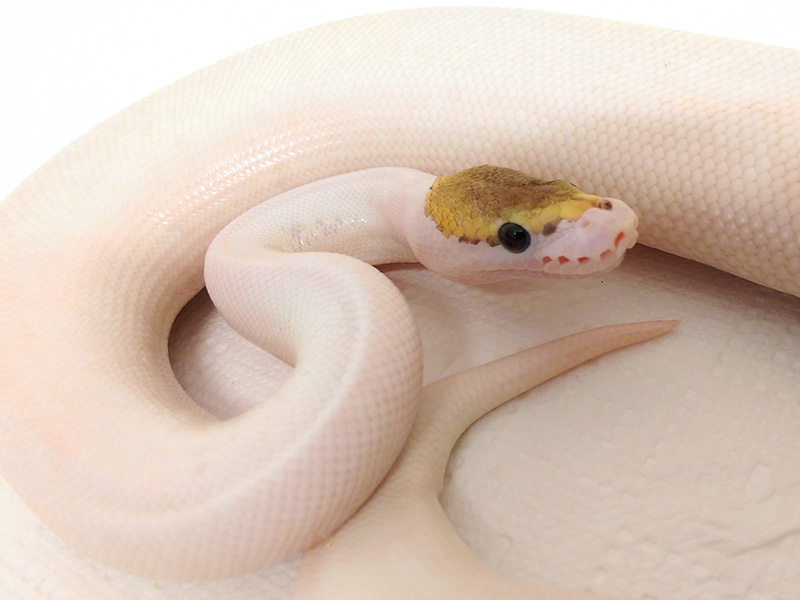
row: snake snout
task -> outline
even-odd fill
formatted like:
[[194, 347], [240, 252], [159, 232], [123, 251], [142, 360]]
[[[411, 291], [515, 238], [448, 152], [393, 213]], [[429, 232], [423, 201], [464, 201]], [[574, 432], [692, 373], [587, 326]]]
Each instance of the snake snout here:
[[635, 245], [638, 238], [637, 228], [639, 220], [635, 212], [625, 203], [617, 199], [604, 198], [596, 208], [589, 209], [575, 221], [562, 223], [561, 235], [541, 250], [538, 257], [545, 273], [562, 276], [582, 276], [600, 273], [610, 270], [620, 263], [626, 251]]

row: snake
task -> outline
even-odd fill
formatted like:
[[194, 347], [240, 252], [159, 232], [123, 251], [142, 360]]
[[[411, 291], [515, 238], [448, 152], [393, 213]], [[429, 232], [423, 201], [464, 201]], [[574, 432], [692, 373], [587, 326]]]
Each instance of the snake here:
[[[0, 365], [0, 468], [17, 492], [48, 525], [90, 557], [146, 577], [187, 579], [231, 576], [311, 548], [297, 596], [376, 597], [369, 589], [388, 590], [397, 597], [536, 597], [526, 584], [507, 583], [473, 560], [447, 527], [436, 500], [448, 451], [462, 431], [483, 413], [548, 377], [613, 348], [663, 334], [676, 324], [666, 321], [599, 329], [569, 337], [442, 380], [420, 391], [421, 357], [410, 313], [398, 293], [368, 263], [419, 261], [442, 275], [480, 285], [513, 274], [533, 255], [538, 274], [583, 275], [615, 267], [635, 235], [603, 221], [631, 205], [639, 215], [641, 243], [707, 264], [789, 295], [800, 296], [800, 169], [795, 138], [800, 114], [796, 51], [593, 20], [513, 10], [439, 9], [375, 15], [336, 23], [277, 40], [218, 63], [154, 94], [97, 127], [53, 158], [0, 204], [0, 329], [3, 341]], [[170, 369], [165, 340], [179, 311], [205, 284], [233, 327], [296, 367], [277, 397], [235, 419], [216, 420], [188, 397]], [[441, 549], [438, 581], [426, 593], [375, 576], [375, 589], [351, 575], [347, 550], [326, 559], [326, 548], [355, 547], [356, 563], [370, 557], [358, 527], [380, 532], [384, 507], [399, 507], [406, 523], [430, 515], [415, 549]], [[490, 205], [479, 200], [483, 188], [548, 187], [547, 199]], [[577, 244], [566, 231], [589, 232], [596, 221], [611, 238], [599, 245], [592, 234]], [[502, 258], [470, 281], [478, 255]], [[337, 414], [351, 397], [365, 400]], [[458, 406], [457, 415], [427, 415]], [[526, 376], [532, 356], [541, 366]], [[428, 397], [462, 398], [439, 404]], [[461, 209], [465, 192], [474, 203]]]

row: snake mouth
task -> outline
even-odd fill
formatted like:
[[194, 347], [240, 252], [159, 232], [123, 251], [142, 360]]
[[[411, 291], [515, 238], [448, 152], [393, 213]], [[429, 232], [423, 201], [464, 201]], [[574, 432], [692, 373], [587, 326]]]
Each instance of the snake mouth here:
[[[546, 277], [551, 278], [576, 278], [601, 274], [619, 265], [626, 251], [636, 243], [639, 220], [635, 212], [623, 201], [610, 198], [596, 197], [598, 201], [595, 206], [586, 210], [574, 219], [564, 218], [556, 222], [552, 220], [539, 232], [510, 221], [503, 225], [512, 225], [522, 232], [523, 248], [512, 245], [520, 236], [507, 239], [505, 243], [492, 246], [487, 243], [465, 244], [454, 235], [445, 238], [438, 228], [431, 227], [432, 220], [426, 215], [423, 226], [408, 229], [416, 233], [409, 242], [417, 260], [433, 271], [446, 278], [469, 284], [482, 284], [511, 279]], [[419, 212], [414, 212], [415, 218], [422, 218]]]
[[638, 238], [637, 228], [639, 221], [634, 211], [620, 200], [607, 199], [602, 208], [590, 209], [576, 221], [565, 223], [558, 230], [559, 237], [533, 254], [535, 264], [530, 270], [541, 271], [543, 275], [564, 277], [575, 276], [585, 276], [602, 273], [616, 267], [622, 260], [626, 251], [635, 245]]
[[566, 277], [573, 276], [585, 276], [603, 273], [616, 267], [621, 263], [627, 250], [634, 246], [638, 238], [638, 234], [634, 228], [630, 231], [620, 230], [614, 237], [612, 245], [596, 256], [583, 255], [571, 258], [562, 254], [557, 256], [543, 255], [537, 262], [537, 267], [532, 270], [540, 271], [545, 275]]
[[481, 284], [504, 280], [537, 277], [560, 278], [575, 278], [600, 275], [613, 269], [621, 263], [627, 250], [634, 246], [638, 239], [638, 218], [632, 209], [620, 201], [612, 199], [610, 207], [589, 210], [579, 220], [560, 223], [557, 231], [547, 236], [544, 244], [527, 257], [513, 262], [505, 261], [497, 264], [496, 268], [477, 271], [458, 279], [466, 283]]

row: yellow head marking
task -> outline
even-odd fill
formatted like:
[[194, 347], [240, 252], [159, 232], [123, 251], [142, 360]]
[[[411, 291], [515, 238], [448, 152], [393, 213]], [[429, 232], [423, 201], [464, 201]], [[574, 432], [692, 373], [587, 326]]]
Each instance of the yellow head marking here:
[[551, 234], [560, 220], [575, 220], [590, 208], [601, 206], [603, 198], [583, 193], [574, 186], [562, 180], [544, 182], [512, 169], [485, 165], [475, 167], [436, 179], [426, 198], [425, 214], [433, 218], [439, 230], [447, 237], [455, 236], [461, 241], [476, 244], [485, 240], [491, 247], [498, 244], [497, 232], [504, 223], [517, 223], [533, 234]]

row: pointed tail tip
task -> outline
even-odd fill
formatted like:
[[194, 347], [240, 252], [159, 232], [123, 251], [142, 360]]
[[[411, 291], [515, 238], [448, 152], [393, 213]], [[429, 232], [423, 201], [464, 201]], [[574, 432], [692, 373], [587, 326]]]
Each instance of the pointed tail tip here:
[[625, 339], [624, 345], [634, 344], [652, 339], [666, 334], [674, 330], [682, 322], [679, 320], [654, 320], [652, 321], [632, 322], [623, 324], [606, 326], [611, 332]]
[[676, 329], [681, 322], [678, 318], [674, 320], [658, 320], [646, 322], [643, 323], [649, 323], [652, 327], [653, 332], [660, 332], [659, 334], [667, 333]]
[[677, 319], [675, 320], [658, 320], [641, 322], [641, 324], [649, 324], [654, 331], [660, 331], [664, 333], [668, 333], [678, 327], [682, 320]]

